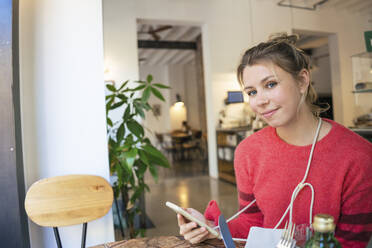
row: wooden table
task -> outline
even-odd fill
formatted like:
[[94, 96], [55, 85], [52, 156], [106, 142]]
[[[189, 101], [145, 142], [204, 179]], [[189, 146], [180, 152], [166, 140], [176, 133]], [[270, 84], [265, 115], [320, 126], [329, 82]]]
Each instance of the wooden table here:
[[191, 139], [192, 135], [184, 132], [172, 132], [171, 134], [172, 140], [173, 142], [178, 143], [183, 143]]
[[[125, 240], [109, 243], [92, 247], [90, 248], [150, 248], [189, 248], [193, 247], [204, 248], [223, 248], [225, 247], [222, 241], [217, 239], [208, 240], [199, 244], [195, 245], [191, 245], [188, 241], [184, 240], [182, 236], [162, 236], [158, 237], [140, 238], [137, 239]], [[244, 248], [245, 243], [236, 243], [236, 248]]]
[[186, 149], [184, 148], [184, 144], [191, 140], [192, 136], [193, 135], [183, 132], [173, 132], [171, 133], [172, 143], [176, 149], [175, 153], [176, 151], [177, 155], [175, 156], [181, 160], [184, 160], [186, 157], [186, 153], [185, 155]]

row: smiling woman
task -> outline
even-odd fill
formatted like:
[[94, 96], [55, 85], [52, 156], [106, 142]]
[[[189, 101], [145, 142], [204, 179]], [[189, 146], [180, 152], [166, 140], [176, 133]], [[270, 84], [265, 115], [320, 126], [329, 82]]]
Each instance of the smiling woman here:
[[[299, 226], [297, 233], [311, 226], [313, 214], [324, 213], [332, 215], [336, 224], [336, 236], [344, 247], [364, 247], [372, 232], [372, 202], [369, 197], [372, 193], [372, 144], [334, 121], [317, 117], [322, 109], [315, 104], [316, 94], [310, 83], [309, 59], [306, 54], [295, 46], [296, 36], [280, 36], [251, 48], [244, 55], [238, 70], [238, 79], [249, 97], [249, 103], [253, 111], [270, 125], [251, 135], [240, 143], [236, 149], [234, 164], [240, 207], [239, 217], [228, 223], [233, 237], [246, 239], [252, 226], [268, 228], [283, 228], [286, 222]], [[194, 228], [193, 224], [179, 220], [180, 232], [189, 242], [196, 243], [213, 236], [201, 228]], [[205, 221], [212, 226], [217, 226], [220, 210], [215, 201], [210, 201], [204, 215]], [[306, 240], [295, 234], [298, 244]], [[189, 213], [195, 213], [194, 209]]]

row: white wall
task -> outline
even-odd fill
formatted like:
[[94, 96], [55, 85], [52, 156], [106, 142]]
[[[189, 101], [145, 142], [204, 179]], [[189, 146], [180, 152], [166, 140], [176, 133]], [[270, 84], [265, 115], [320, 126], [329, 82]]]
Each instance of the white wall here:
[[[335, 97], [334, 102], [335, 120], [347, 126], [351, 124], [354, 102], [349, 86], [352, 81], [352, 77], [350, 55], [364, 51], [363, 31], [371, 29], [371, 25], [366, 17], [337, 12], [334, 10], [321, 8], [316, 11], [303, 10], [277, 6], [277, 0], [234, 0], [234, 5], [224, 0], [207, 0], [201, 1], [179, 0], [175, 1], [167, 0], [129, 0], [125, 1], [117, 0], [104, 0], [105, 9], [110, 9], [114, 11], [107, 14], [107, 23], [104, 16], [104, 29], [112, 29], [111, 25], [117, 24], [118, 33], [105, 38], [105, 47], [113, 51], [115, 47], [110, 46], [111, 41], [115, 46], [118, 38], [122, 38], [122, 44], [129, 40], [134, 41], [126, 46], [121, 46], [118, 52], [126, 55], [122, 65], [131, 65], [131, 70], [127, 75], [136, 73], [137, 55], [133, 55], [137, 48], [135, 43], [136, 35], [135, 18], [150, 19], [165, 23], [175, 23], [187, 25], [200, 25], [202, 29], [202, 37], [205, 81], [206, 103], [209, 149], [210, 158], [209, 162], [210, 176], [217, 177], [216, 145], [215, 129], [218, 119], [218, 114], [223, 106], [223, 100], [226, 96], [226, 91], [230, 90], [239, 89], [236, 79], [235, 73], [240, 57], [245, 49], [258, 42], [266, 40], [270, 34], [284, 31], [291, 33], [292, 29], [322, 32], [336, 35], [330, 37], [330, 52], [332, 68], [331, 74], [332, 80], [332, 92]], [[113, 19], [121, 20], [114, 23]]]
[[176, 94], [180, 94], [182, 102], [183, 101], [187, 109], [187, 121], [189, 126], [194, 129], [201, 129], [199, 114], [199, 104], [197, 83], [196, 76], [197, 78], [195, 65], [169, 65], [169, 79], [171, 87], [171, 104], [174, 104], [176, 101]]
[[330, 63], [328, 45], [324, 45], [324, 46], [314, 49], [311, 58], [312, 56], [312, 61], [314, 61], [316, 69], [312, 71], [312, 80], [314, 83], [314, 87], [316, 91], [319, 95], [323, 94], [330, 95], [332, 94], [332, 81], [331, 76]]
[[[102, 10], [101, 1], [97, 0], [72, 1], [47, 0], [25, 1], [21, 0], [20, 5], [20, 59], [22, 127], [25, 174], [25, 179], [27, 188], [34, 182], [42, 178], [68, 174], [94, 174], [109, 179], [108, 157], [106, 139], [105, 106], [103, 76], [103, 53]], [[103, 243], [114, 239], [112, 216], [111, 212], [104, 217], [88, 224], [87, 241], [87, 246]], [[42, 228], [29, 221], [31, 244], [33, 248], [56, 247], [52, 228]], [[80, 247], [81, 235], [81, 225], [60, 228], [61, 239], [64, 247]]]
[[188, 125], [193, 129], [197, 130], [201, 130], [200, 115], [199, 116], [200, 108], [200, 100], [198, 96], [199, 95], [198, 91], [199, 91], [197, 78], [195, 65], [184, 65], [185, 87], [185, 94], [186, 96], [185, 103], [188, 109], [187, 116]]
[[186, 96], [186, 87], [185, 83], [186, 83], [185, 75], [183, 66], [177, 65], [170, 65], [168, 66], [169, 80], [170, 84], [172, 88], [170, 90], [170, 99], [171, 105], [175, 103], [177, 99], [176, 98], [176, 94], [180, 95], [182, 101], [185, 102]]
[[[155, 133], [163, 133], [170, 132], [170, 121], [169, 110], [171, 105], [170, 100], [170, 89], [162, 89], [160, 90], [166, 101], [164, 102], [157, 98], [152, 95], [149, 100], [149, 104], [152, 106], [159, 103], [161, 111], [161, 115], [157, 117], [154, 116], [151, 111], [147, 112], [145, 122], [144, 120], [145, 132], [146, 136], [149, 137], [153, 144], [157, 144], [156, 143]], [[168, 66], [149, 66], [142, 65], [140, 68], [140, 80], [146, 80], [148, 74], [152, 74], [154, 82], [159, 83], [170, 86], [168, 75]]]

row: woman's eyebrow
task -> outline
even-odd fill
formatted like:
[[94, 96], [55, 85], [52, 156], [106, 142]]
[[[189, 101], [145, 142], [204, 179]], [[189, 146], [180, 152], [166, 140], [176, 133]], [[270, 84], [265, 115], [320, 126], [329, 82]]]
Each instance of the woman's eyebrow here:
[[[260, 83], [261, 84], [265, 82], [272, 77], [276, 77], [274, 75], [270, 75], [266, 77], [261, 80]], [[254, 87], [250, 86], [247, 86], [243, 89], [246, 90]]]

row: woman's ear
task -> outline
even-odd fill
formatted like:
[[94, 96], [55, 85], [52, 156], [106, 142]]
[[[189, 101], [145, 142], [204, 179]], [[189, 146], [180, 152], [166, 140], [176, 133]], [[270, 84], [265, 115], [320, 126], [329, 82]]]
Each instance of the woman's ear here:
[[303, 95], [306, 92], [309, 86], [310, 82], [310, 74], [308, 70], [306, 69], [302, 69], [299, 73], [298, 75], [300, 91]]

